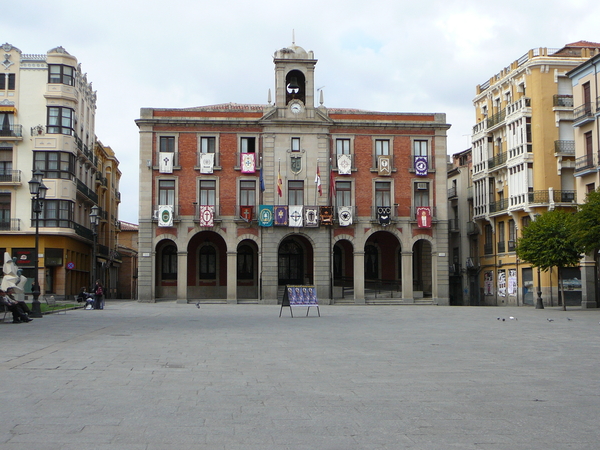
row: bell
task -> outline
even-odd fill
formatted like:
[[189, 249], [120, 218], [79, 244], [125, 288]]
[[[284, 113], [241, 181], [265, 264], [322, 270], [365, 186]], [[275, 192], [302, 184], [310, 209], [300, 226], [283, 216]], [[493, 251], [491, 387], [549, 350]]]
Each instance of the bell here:
[[297, 78], [295, 76], [291, 76], [287, 88], [291, 91], [293, 90], [297, 92], [300, 88], [299, 84], [298, 86]]

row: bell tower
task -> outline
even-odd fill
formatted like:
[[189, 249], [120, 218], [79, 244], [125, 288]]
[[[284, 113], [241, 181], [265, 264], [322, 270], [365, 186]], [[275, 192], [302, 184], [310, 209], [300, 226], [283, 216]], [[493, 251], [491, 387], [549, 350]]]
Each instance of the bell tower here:
[[306, 51], [293, 43], [289, 47], [278, 50], [274, 53], [275, 75], [275, 105], [279, 111], [278, 117], [314, 117], [314, 70], [317, 62], [312, 51]]

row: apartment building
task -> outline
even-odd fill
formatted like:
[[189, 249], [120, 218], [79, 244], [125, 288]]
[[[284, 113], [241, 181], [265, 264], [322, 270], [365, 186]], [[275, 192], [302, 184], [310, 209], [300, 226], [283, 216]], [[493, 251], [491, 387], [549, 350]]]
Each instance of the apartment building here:
[[322, 90], [316, 106], [314, 53], [293, 44], [274, 53], [275, 88], [266, 95], [268, 103], [259, 105], [230, 103], [185, 109], [143, 108], [138, 123], [140, 135], [139, 299], [147, 301], [176, 298], [178, 302], [216, 301], [220, 302], [276, 304], [281, 301], [284, 285], [315, 285], [320, 303], [448, 303], [448, 227], [446, 176], [446, 114], [381, 112], [325, 107]]
[[[567, 74], [572, 81], [573, 103], [574, 108], [573, 115], [575, 162], [575, 185], [579, 202], [584, 202], [587, 194], [600, 188], [600, 55], [597, 54]], [[600, 271], [599, 256], [597, 252], [593, 254], [588, 254], [581, 260], [582, 308], [593, 308], [598, 307]]]
[[[473, 217], [479, 236], [479, 263], [480, 304], [513, 305], [534, 304], [539, 289], [545, 305], [556, 305], [564, 299], [559, 299], [556, 270], [540, 273], [516, 257], [515, 246], [521, 230], [543, 212], [556, 208], [575, 209], [579, 199], [575, 183], [576, 161], [574, 138], [573, 94], [571, 81], [567, 73], [600, 52], [600, 44], [581, 41], [556, 49], [541, 48], [531, 50], [510, 64], [477, 88], [474, 104], [476, 117], [472, 138], [473, 178]], [[567, 290], [564, 301], [569, 305], [582, 304], [581, 270], [577, 267], [564, 269]]]
[[[91, 286], [93, 275], [105, 282], [104, 273], [109, 261], [118, 262], [118, 255], [110, 252], [115, 249], [114, 233], [120, 196], [118, 192], [118, 162], [110, 148], [102, 146], [95, 137], [96, 94], [76, 58], [60, 46], [43, 54], [24, 54], [17, 48], [7, 43], [2, 46], [3, 52], [0, 74], [0, 229], [0, 252], [15, 257], [27, 280], [25, 292], [30, 293], [33, 280], [37, 277], [43, 294], [65, 296], [76, 295], [82, 286]], [[29, 187], [34, 171], [41, 180], [41, 184], [47, 187], [45, 199], [40, 202], [41, 208], [37, 222]], [[96, 229], [90, 222], [91, 211], [98, 211], [99, 223]], [[36, 221], [39, 229], [38, 253], [35, 255]], [[100, 243], [95, 252], [94, 242]]]

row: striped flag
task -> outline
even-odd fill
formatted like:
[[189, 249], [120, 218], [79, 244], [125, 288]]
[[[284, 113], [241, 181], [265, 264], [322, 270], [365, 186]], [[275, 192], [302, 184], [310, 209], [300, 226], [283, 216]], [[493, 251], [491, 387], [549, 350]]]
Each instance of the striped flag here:
[[315, 181], [319, 196], [322, 196], [322, 188], [321, 181], [320, 170], [318, 166], [317, 165], [317, 169]]
[[282, 197], [283, 194], [282, 189], [282, 180], [280, 172], [278, 172], [277, 186], [277, 190], [279, 197]]

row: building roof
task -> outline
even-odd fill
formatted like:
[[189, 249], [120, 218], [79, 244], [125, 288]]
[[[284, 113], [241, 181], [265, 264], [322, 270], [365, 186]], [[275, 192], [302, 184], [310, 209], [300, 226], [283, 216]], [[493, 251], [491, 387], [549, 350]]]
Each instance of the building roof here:
[[121, 227], [121, 231], [139, 231], [139, 225], [123, 221], [120, 221]]

